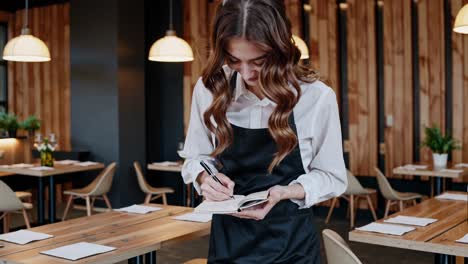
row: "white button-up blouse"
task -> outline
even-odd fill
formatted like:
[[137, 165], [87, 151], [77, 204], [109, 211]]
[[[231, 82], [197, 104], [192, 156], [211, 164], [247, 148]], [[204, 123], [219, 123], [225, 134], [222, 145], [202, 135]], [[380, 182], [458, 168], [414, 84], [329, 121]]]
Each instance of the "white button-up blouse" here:
[[[307, 208], [315, 204], [340, 195], [345, 191], [347, 184], [346, 170], [343, 158], [341, 132], [338, 107], [335, 92], [321, 81], [316, 81], [312, 83], [301, 83], [302, 95], [293, 110], [302, 162], [306, 173], [300, 176], [289, 184], [299, 183], [304, 188], [305, 198], [301, 200], [291, 200], [303, 208]], [[197, 176], [204, 170], [199, 163], [203, 159], [216, 173], [214, 157], [209, 157], [215, 146], [215, 137], [207, 128], [203, 121], [203, 114], [212, 103], [212, 94], [199, 79], [194, 89], [191, 110], [190, 122], [182, 155], [185, 159], [182, 171], [182, 176], [185, 183], [193, 183], [196, 189], [200, 194], [200, 188], [196, 181]], [[237, 74], [235, 93], [233, 100], [227, 111], [227, 118], [229, 122], [239, 127], [255, 129], [268, 127], [268, 120], [276, 104], [267, 98], [260, 100], [246, 88], [241, 76]], [[225, 72], [229, 78], [233, 71], [225, 66]]]

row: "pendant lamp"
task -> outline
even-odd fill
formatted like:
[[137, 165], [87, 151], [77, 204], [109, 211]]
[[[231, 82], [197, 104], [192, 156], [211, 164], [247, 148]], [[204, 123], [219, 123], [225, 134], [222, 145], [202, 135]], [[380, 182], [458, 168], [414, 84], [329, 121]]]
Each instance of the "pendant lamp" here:
[[172, 0], [170, 0], [170, 17], [169, 30], [166, 31], [166, 35], [162, 38], [153, 43], [150, 49], [148, 58], [150, 61], [169, 62], [182, 62], [193, 61], [194, 58], [192, 50], [189, 44], [184, 40], [176, 36], [176, 32], [173, 28], [172, 17]]
[[464, 34], [468, 34], [468, 4], [465, 4], [458, 13], [455, 20], [453, 31], [459, 33]]
[[295, 36], [293, 33], [292, 38], [295, 44], [299, 49], [301, 53], [300, 59], [308, 59], [309, 57], [309, 53], [308, 48], [306, 44], [301, 38], [296, 35]]
[[3, 51], [3, 59], [8, 61], [29, 62], [45, 62], [51, 60], [49, 50], [47, 46], [43, 41], [36, 37], [32, 35], [28, 26], [28, 0], [26, 0], [26, 5], [24, 16], [24, 23], [21, 31], [21, 35], [14, 38], [7, 42]]

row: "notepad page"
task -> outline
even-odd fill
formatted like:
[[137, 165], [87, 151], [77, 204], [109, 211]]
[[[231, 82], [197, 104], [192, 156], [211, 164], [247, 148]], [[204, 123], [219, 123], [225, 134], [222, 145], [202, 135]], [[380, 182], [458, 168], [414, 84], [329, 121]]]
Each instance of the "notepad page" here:
[[415, 228], [406, 226], [390, 224], [372, 223], [369, 224], [362, 227], [356, 228], [356, 230], [372, 232], [380, 233], [385, 234], [396, 235], [400, 236], [408, 232], [415, 230]]
[[73, 244], [69, 245], [60, 247], [50, 250], [39, 252], [42, 254], [53, 256], [70, 260], [76, 260], [87, 257], [95, 255], [104, 253], [115, 250], [117, 248], [113, 247], [105, 246], [91, 243], [83, 242]]
[[234, 199], [230, 199], [223, 201], [216, 202], [210, 201], [205, 201], [195, 208], [195, 212], [204, 212], [221, 214], [226, 213], [232, 213], [237, 212], [238, 206], [241, 201], [246, 197], [242, 195], [234, 195]]
[[394, 217], [384, 220], [384, 222], [389, 223], [403, 224], [410, 225], [422, 226], [426, 226], [437, 221], [437, 219], [430, 218], [426, 218], [407, 216], [406, 216], [401, 215]]
[[210, 213], [200, 213], [192, 212], [194, 213], [189, 213], [173, 217], [173, 219], [178, 220], [184, 221], [199, 222], [204, 222], [202, 223], [208, 222], [212, 220], [212, 214]]
[[0, 235], [0, 240], [1, 240], [22, 245], [35, 241], [47, 239], [53, 237], [52, 235], [26, 230], [20, 230], [18, 231], [12, 232]]

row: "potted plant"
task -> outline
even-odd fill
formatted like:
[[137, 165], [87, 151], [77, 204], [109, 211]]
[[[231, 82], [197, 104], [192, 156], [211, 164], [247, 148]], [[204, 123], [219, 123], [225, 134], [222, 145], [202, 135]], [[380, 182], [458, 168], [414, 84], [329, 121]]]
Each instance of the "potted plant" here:
[[33, 138], [34, 136], [34, 132], [40, 129], [41, 125], [41, 121], [34, 115], [32, 115], [30, 116], [20, 123], [20, 128], [27, 131], [30, 138]]
[[17, 134], [17, 131], [19, 127], [19, 123], [17, 118], [15, 114], [13, 113], [0, 113], [0, 127], [7, 131], [8, 133], [8, 137], [15, 138]]
[[434, 169], [442, 169], [447, 167], [447, 162], [448, 154], [453, 150], [461, 148], [456, 141], [449, 135], [443, 135], [440, 129], [436, 124], [431, 127], [425, 127], [425, 138], [421, 145], [423, 147], [428, 147], [432, 151], [433, 155]]

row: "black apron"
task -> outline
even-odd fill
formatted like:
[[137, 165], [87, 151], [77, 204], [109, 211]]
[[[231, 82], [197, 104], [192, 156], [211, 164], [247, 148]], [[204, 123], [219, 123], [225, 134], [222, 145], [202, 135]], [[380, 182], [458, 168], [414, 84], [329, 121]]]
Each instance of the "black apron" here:
[[[288, 200], [282, 200], [274, 206], [263, 220], [243, 219], [228, 215], [214, 215], [212, 222], [208, 263], [254, 263], [258, 264], [277, 263], [320, 263], [320, 239], [314, 224], [312, 209], [298, 209], [298, 205]], [[275, 185], [287, 185], [304, 173], [299, 145], [275, 167], [272, 173], [268, 173], [268, 167], [277, 151], [276, 144], [267, 129], [248, 129], [232, 125], [233, 131], [233, 144], [217, 157], [222, 165], [220, 172], [226, 175], [235, 182], [234, 194], [247, 195], [254, 192], [266, 190]], [[289, 123], [293, 131], [297, 134], [293, 113], [290, 114]], [[236, 73], [231, 80], [231, 88], [235, 87]]]

